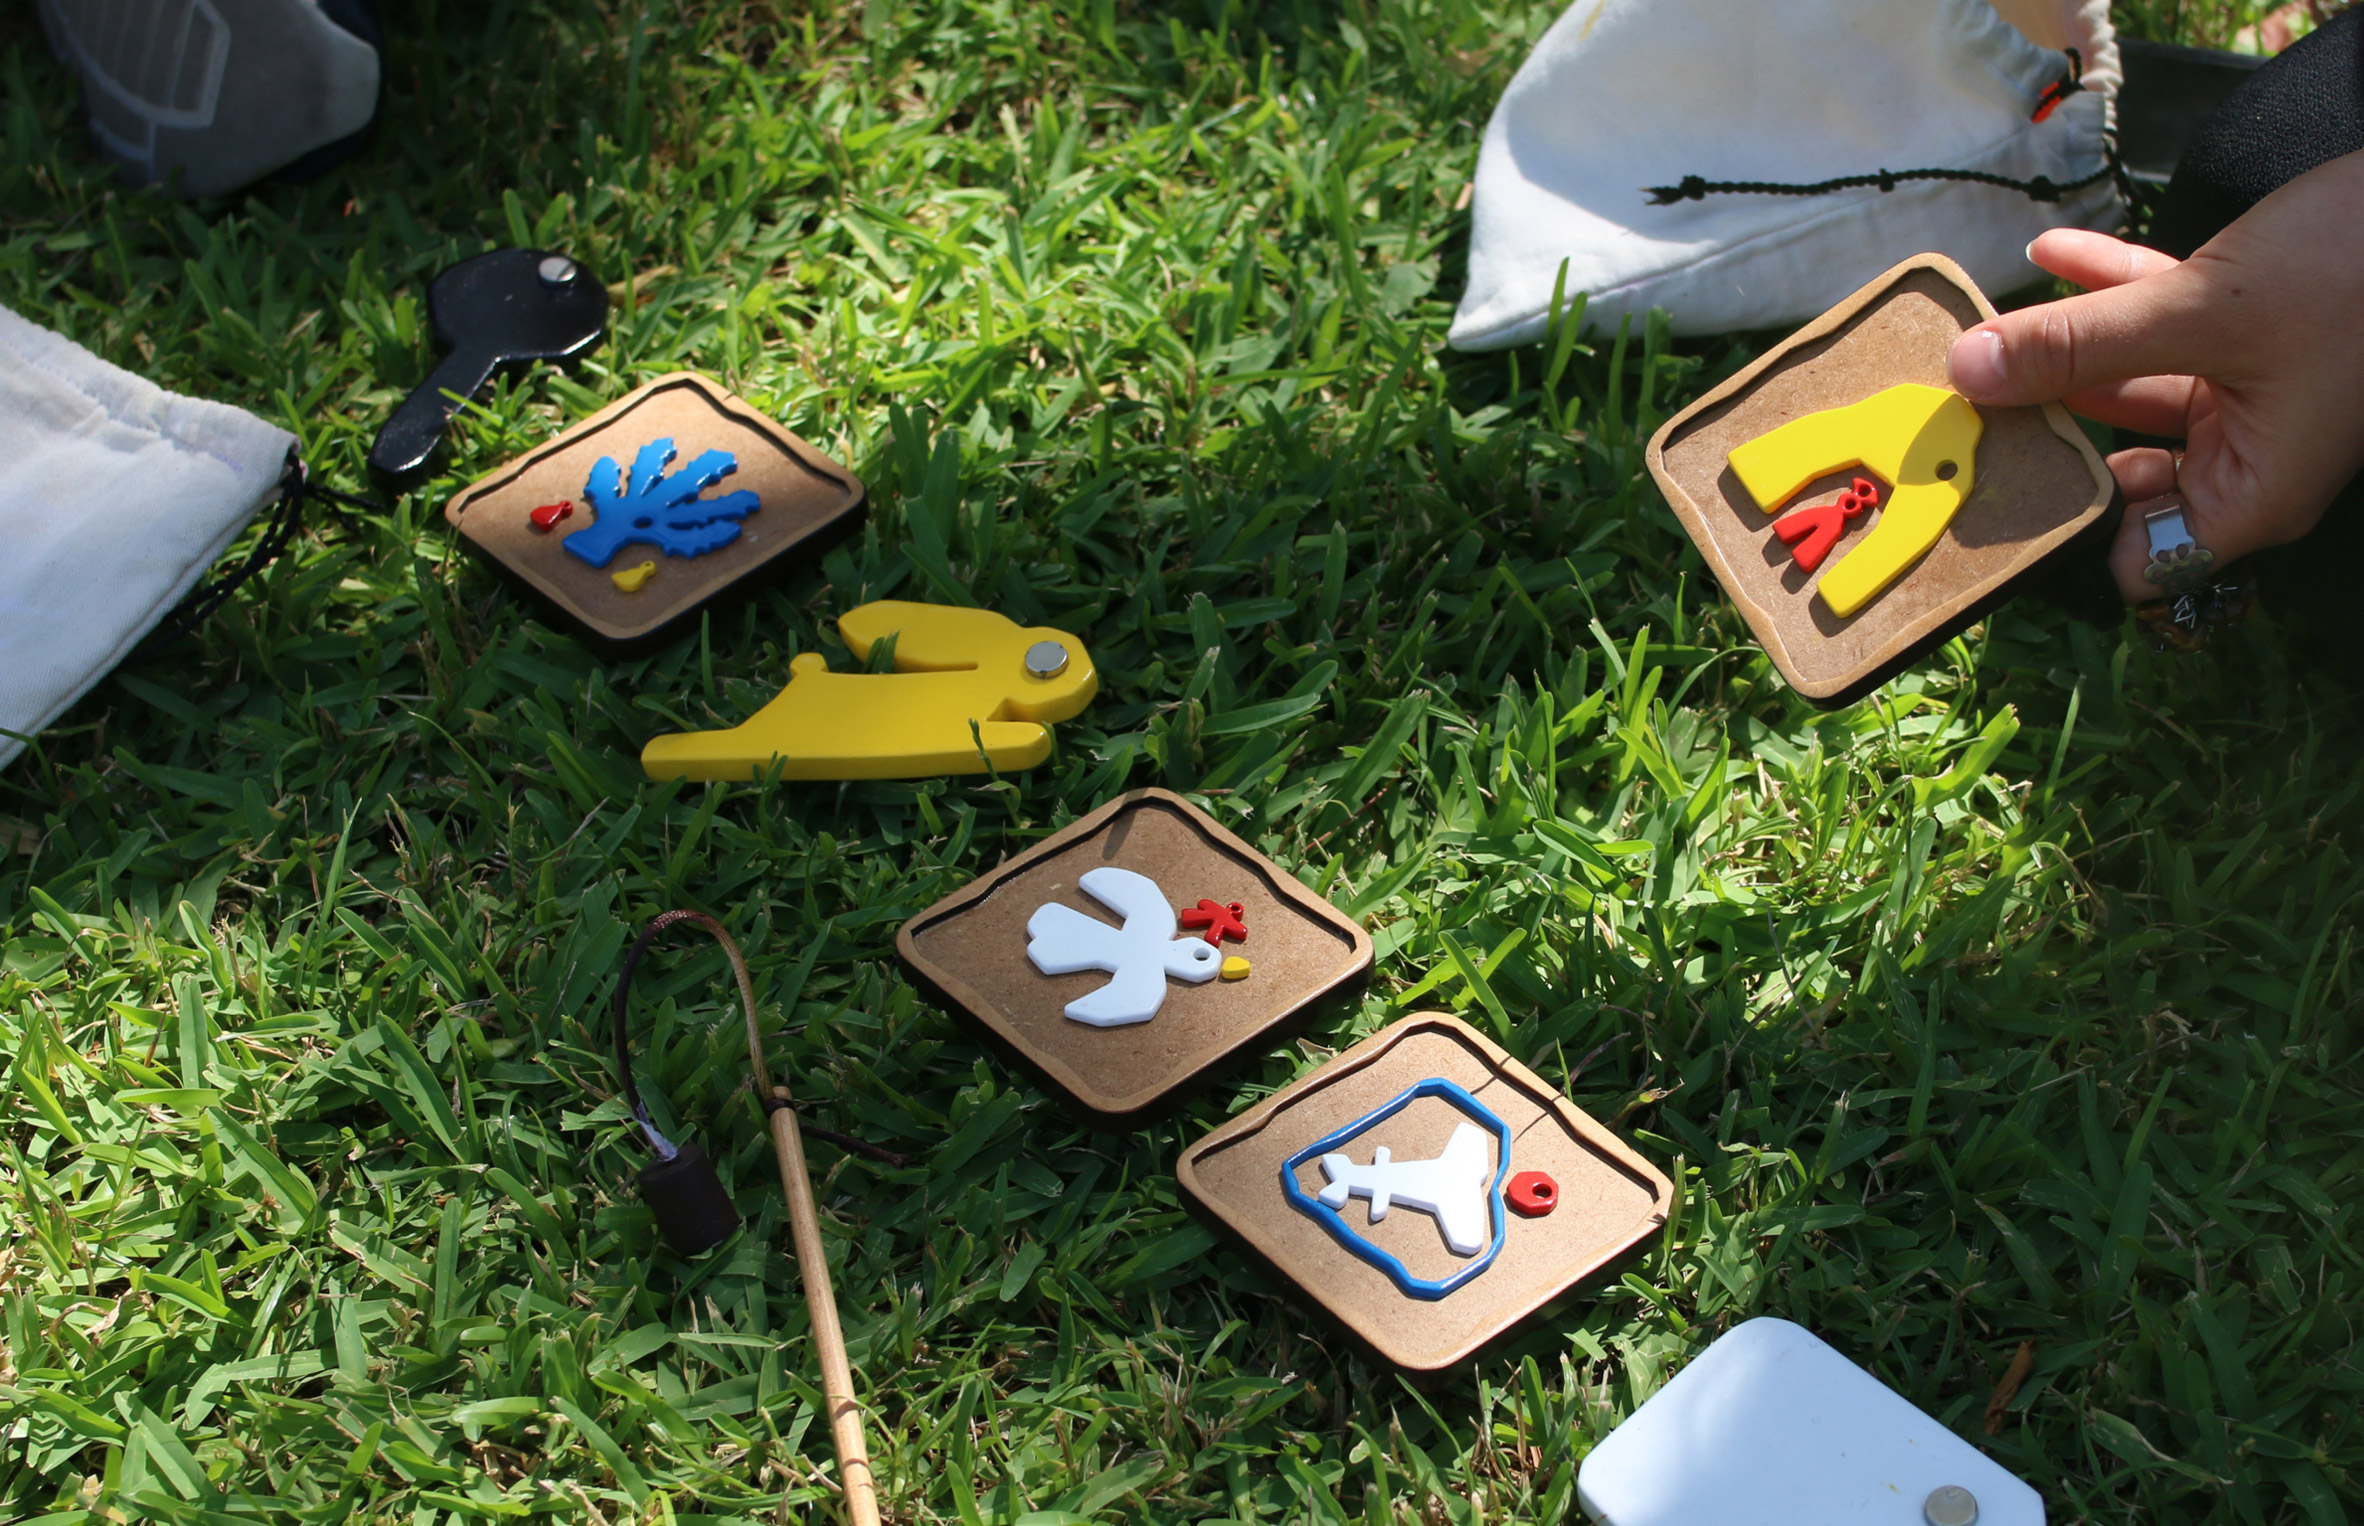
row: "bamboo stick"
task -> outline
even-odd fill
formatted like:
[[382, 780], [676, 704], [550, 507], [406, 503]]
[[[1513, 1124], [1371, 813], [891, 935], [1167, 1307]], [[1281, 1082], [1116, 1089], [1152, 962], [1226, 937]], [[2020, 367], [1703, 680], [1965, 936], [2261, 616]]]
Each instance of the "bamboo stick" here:
[[616, 999], [617, 1047], [628, 1087], [631, 1081], [625, 1050], [625, 1011], [633, 971], [643, 951], [657, 934], [675, 923], [691, 922], [709, 932], [720, 943], [730, 963], [743, 1005], [751, 1068], [760, 1097], [768, 1087], [767, 1113], [810, 1317], [813, 1344], [821, 1371], [848, 1526], [880, 1526], [880, 1518], [848, 1356], [820, 1231], [817, 1207], [790, 1092], [772, 1079], [763, 1051], [751, 976], [740, 948], [719, 921], [699, 911], [679, 909], [660, 914], [649, 923], [626, 957]]
[[774, 1085], [771, 1094], [778, 1104], [769, 1110], [770, 1129], [790, 1214], [792, 1233], [809, 1311], [813, 1343], [820, 1368], [849, 1526], [879, 1526], [879, 1514], [847, 1350], [825, 1256], [817, 1210], [796, 1117], [786, 1088]]

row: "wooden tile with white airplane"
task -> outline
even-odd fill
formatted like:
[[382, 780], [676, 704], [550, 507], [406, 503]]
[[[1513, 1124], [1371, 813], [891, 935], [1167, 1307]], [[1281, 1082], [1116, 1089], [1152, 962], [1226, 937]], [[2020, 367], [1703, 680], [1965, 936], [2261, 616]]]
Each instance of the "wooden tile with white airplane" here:
[[1178, 1179], [1194, 1202], [1379, 1356], [1406, 1369], [1427, 1372], [1461, 1362], [1638, 1244], [1665, 1222], [1673, 1188], [1660, 1171], [1505, 1050], [1455, 1016], [1427, 1012], [1406, 1017], [1357, 1044], [1184, 1151]]

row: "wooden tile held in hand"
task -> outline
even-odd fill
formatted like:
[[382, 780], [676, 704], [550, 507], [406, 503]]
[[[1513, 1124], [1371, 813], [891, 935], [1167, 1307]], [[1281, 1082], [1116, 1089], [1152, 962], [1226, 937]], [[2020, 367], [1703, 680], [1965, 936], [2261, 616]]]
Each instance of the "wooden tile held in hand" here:
[[[1653, 436], [1647, 456], [1651, 473], [1714, 574], [1788, 682], [1809, 699], [1828, 707], [1855, 699], [1974, 620], [2018, 578], [2099, 524], [2112, 507], [2114, 479], [2073, 418], [2062, 407], [1982, 408], [1974, 489], [1932, 550], [1853, 617], [1841, 618], [1814, 595], [1816, 586], [1877, 523], [1878, 511], [1854, 520], [1818, 572], [1801, 569], [1726, 462], [1731, 449], [1803, 415], [1853, 404], [1900, 383], [1948, 386], [1947, 359], [1955, 338], [1995, 312], [1955, 262], [1931, 253], [1900, 263], [1672, 418]], [[1816, 481], [1788, 501], [1800, 506], [1847, 488], [1857, 469], [1845, 466]]]

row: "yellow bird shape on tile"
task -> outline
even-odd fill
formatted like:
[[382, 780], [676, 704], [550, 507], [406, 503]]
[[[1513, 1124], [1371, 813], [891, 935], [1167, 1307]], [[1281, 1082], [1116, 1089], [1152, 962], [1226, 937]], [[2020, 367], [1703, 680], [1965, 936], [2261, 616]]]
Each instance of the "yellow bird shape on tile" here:
[[1899, 384], [1854, 404], [1805, 415], [1731, 450], [1727, 462], [1757, 505], [1771, 514], [1815, 478], [1858, 465], [1886, 480], [1892, 491], [1872, 531], [1823, 575], [1817, 589], [1834, 613], [1847, 618], [1872, 601], [1934, 546], [1974, 487], [1974, 460], [1984, 424], [1974, 406], [1954, 392], [1921, 384]]
[[878, 641], [895, 636], [893, 674], [831, 672], [819, 652], [796, 655], [787, 687], [745, 723], [729, 730], [658, 735], [646, 744], [641, 762], [652, 779], [749, 781], [779, 762], [783, 778], [803, 780], [895, 779], [987, 772], [1029, 768], [1047, 759], [1052, 744], [1047, 724], [1077, 715], [1098, 692], [1097, 674], [1084, 644], [1071, 634], [1046, 627], [1026, 628], [992, 611], [880, 600], [842, 614], [837, 627], [855, 659], [866, 659]]

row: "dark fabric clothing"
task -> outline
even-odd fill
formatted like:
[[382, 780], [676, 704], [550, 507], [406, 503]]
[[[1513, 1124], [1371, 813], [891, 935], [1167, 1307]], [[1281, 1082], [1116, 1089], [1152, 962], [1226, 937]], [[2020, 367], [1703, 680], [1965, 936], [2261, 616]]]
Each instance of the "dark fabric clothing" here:
[[[2364, 148], [2364, 4], [2347, 10], [2251, 74], [2204, 124], [2184, 153], [2151, 225], [2147, 243], [2184, 259], [2274, 190], [2323, 163]], [[2252, 556], [2265, 608], [2297, 638], [2297, 648], [2336, 669], [2352, 686], [2364, 691], [2364, 644], [2355, 641], [2355, 568], [2364, 564], [2364, 477], [2358, 477], [2337, 494], [2316, 530], [2297, 542]]]
[[2364, 5], [2345, 11], [2250, 75], [2218, 108], [2187, 147], [2153, 221], [2148, 243], [2178, 258], [2185, 258], [2260, 200], [2295, 177], [2330, 160], [2364, 148]]

